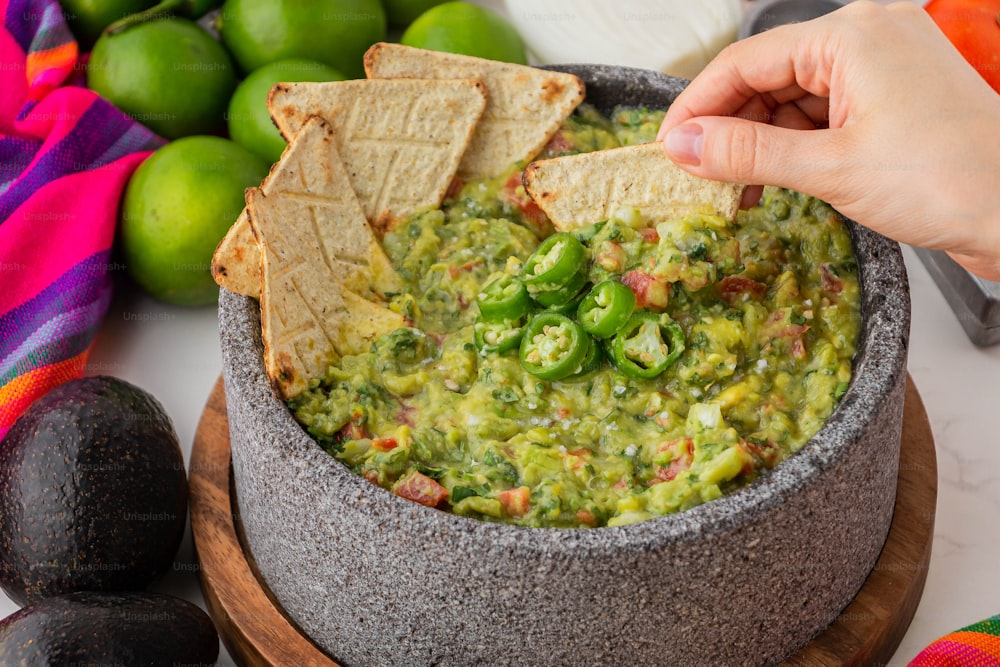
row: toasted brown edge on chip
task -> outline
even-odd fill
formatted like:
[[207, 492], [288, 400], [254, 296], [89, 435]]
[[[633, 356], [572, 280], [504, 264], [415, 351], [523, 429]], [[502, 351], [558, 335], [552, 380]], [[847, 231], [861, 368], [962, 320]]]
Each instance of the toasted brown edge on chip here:
[[259, 297], [259, 260], [260, 252], [253, 235], [244, 209], [217, 246], [212, 258], [211, 269], [213, 278], [218, 285], [231, 291], [246, 296]]

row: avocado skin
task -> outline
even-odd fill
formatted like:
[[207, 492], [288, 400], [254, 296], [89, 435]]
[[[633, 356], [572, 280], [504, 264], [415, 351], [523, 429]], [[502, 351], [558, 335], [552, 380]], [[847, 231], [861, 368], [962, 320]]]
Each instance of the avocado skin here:
[[10, 598], [21, 605], [54, 595], [77, 591], [120, 591], [141, 590], [170, 567], [184, 532], [188, 492], [183, 457], [174, 428], [159, 402], [145, 391], [123, 380], [109, 377], [89, 377], [63, 383], [34, 402], [15, 423], [0, 444], [0, 585]]
[[105, 593], [81, 592], [47, 598], [0, 620], [0, 665], [97, 665], [148, 666], [214, 665], [219, 652], [218, 636], [209, 616], [194, 604], [169, 595], [146, 593]]

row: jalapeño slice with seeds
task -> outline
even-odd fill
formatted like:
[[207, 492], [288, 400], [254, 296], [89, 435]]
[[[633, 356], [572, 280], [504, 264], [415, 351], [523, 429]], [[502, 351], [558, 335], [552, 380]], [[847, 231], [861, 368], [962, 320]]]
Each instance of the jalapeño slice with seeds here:
[[583, 360], [578, 371], [569, 376], [571, 378], [577, 378], [599, 369], [603, 365], [604, 355], [603, 349], [600, 342], [588, 336], [588, 340], [589, 346], [588, 351]]
[[473, 328], [473, 335], [476, 348], [482, 354], [501, 354], [514, 349], [520, 345], [525, 329], [520, 319], [495, 321], [488, 321], [481, 317], [475, 321]]
[[483, 287], [476, 298], [482, 320], [493, 322], [519, 319], [528, 313], [531, 303], [526, 286], [518, 277], [510, 274], [504, 274]]
[[678, 359], [685, 349], [685, 339], [683, 331], [668, 315], [645, 311], [631, 315], [628, 321], [614, 337], [610, 346], [611, 361], [617, 369], [625, 375], [637, 379], [653, 379], [661, 374]]
[[586, 331], [594, 337], [603, 339], [611, 337], [621, 329], [630, 318], [635, 308], [635, 296], [630, 288], [614, 280], [607, 280], [597, 285], [591, 290], [580, 304], [577, 313], [577, 319]]
[[567, 306], [574, 301], [588, 281], [586, 272], [581, 270], [562, 287], [554, 290], [538, 292], [534, 296], [535, 301], [540, 305], [549, 309], [561, 309], [562, 306]]
[[[569, 233], [559, 232], [546, 238], [524, 264], [520, 276], [531, 296], [537, 300], [539, 294], [556, 291], [567, 286], [580, 274], [584, 272], [585, 251], [581, 242]], [[581, 289], [582, 283], [577, 289]]]
[[541, 379], [553, 381], [565, 378], [579, 371], [589, 352], [589, 347], [592, 343], [590, 338], [579, 324], [567, 317], [553, 312], [541, 312], [533, 317], [526, 326], [520, 347], [520, 362], [525, 371]]

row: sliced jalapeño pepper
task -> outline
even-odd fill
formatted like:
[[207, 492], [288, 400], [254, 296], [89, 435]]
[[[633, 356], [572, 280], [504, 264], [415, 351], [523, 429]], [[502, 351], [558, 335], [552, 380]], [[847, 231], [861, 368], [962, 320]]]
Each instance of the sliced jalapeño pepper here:
[[635, 296], [631, 289], [616, 280], [607, 280], [597, 285], [591, 290], [580, 304], [577, 313], [577, 319], [586, 331], [593, 336], [603, 339], [611, 337], [629, 320], [635, 308]]
[[477, 296], [477, 303], [483, 320], [492, 322], [508, 320], [516, 320], [526, 315], [531, 305], [527, 290], [524, 284], [518, 277], [508, 274], [504, 274], [483, 287]]
[[589, 348], [587, 353], [584, 359], [581, 363], [579, 370], [569, 377], [576, 378], [587, 374], [601, 367], [604, 359], [604, 354], [600, 342], [588, 336]]
[[474, 343], [478, 351], [483, 355], [492, 353], [501, 354], [514, 349], [520, 345], [525, 329], [521, 320], [487, 321], [480, 317], [475, 322], [473, 328]]
[[543, 307], [551, 309], [566, 305], [573, 301], [575, 297], [579, 294], [587, 282], [588, 278], [584, 271], [580, 271], [566, 284], [559, 289], [536, 292], [533, 296], [534, 300]]
[[526, 326], [520, 347], [520, 362], [525, 371], [543, 380], [560, 380], [578, 372], [587, 356], [589, 347], [592, 343], [590, 338], [578, 323], [563, 315], [552, 312], [541, 312], [533, 317]]
[[546, 238], [524, 264], [520, 276], [532, 297], [538, 293], [554, 291], [564, 287], [583, 270], [585, 251], [580, 241], [568, 233], [558, 232]]
[[545, 310], [558, 313], [570, 317], [571, 319], [575, 317], [579, 306], [585, 295], [586, 289], [569, 298], [560, 298], [559, 302], [545, 308]]
[[657, 377], [679, 358], [685, 348], [684, 334], [680, 326], [664, 314], [643, 311], [632, 315], [611, 341], [610, 350], [612, 362], [618, 370], [627, 376], [638, 379], [652, 379]]

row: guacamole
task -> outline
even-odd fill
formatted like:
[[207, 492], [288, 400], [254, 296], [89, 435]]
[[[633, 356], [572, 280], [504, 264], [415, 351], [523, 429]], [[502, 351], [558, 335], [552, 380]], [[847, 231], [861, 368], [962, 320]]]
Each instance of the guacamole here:
[[[383, 245], [408, 287], [389, 304], [413, 323], [376, 340], [367, 354], [346, 357], [288, 404], [298, 421], [332, 455], [371, 482], [415, 502], [483, 520], [537, 527], [589, 527], [622, 525], [693, 507], [748, 483], [798, 450], [822, 426], [848, 387], [860, 319], [857, 271], [847, 226], [827, 204], [795, 192], [768, 187], [760, 204], [731, 222], [705, 214], [649, 225], [638, 210], [622, 210], [610, 219], [555, 239], [550, 223], [523, 191], [519, 164], [500, 178], [456, 184], [441, 209], [417, 213], [386, 234]], [[605, 117], [585, 105], [562, 126], [542, 158], [653, 140], [664, 112], [621, 108]], [[558, 289], [543, 284], [545, 276], [558, 278]]]

